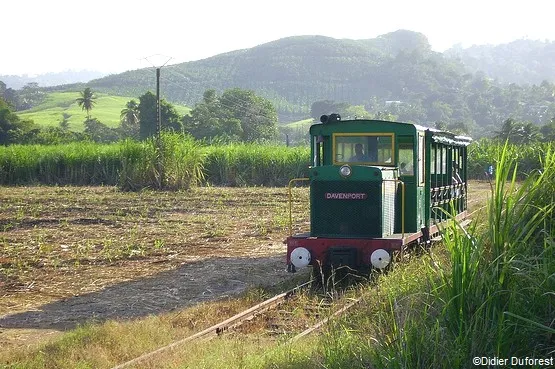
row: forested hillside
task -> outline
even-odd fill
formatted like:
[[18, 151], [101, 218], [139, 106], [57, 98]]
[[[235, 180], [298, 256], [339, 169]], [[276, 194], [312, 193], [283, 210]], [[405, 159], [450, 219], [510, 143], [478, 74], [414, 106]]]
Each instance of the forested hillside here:
[[[444, 54], [432, 51], [425, 34], [401, 30], [365, 40], [336, 39], [320, 36], [302, 36], [285, 38], [248, 49], [234, 51], [202, 60], [166, 66], [161, 70], [161, 94], [167, 101], [193, 107], [200, 102], [205, 91], [212, 88], [219, 92], [232, 88], [252, 89], [257, 94], [270, 100], [276, 108], [282, 123], [308, 118], [314, 103], [325, 100], [359, 106], [358, 111], [368, 112], [371, 116], [413, 122], [429, 126], [435, 125], [475, 136], [494, 134], [509, 117], [519, 122], [530, 122], [538, 127], [546, 124], [555, 117], [555, 86], [552, 81], [540, 80], [541, 76], [555, 76], [554, 43], [519, 41], [506, 45], [452, 49]], [[125, 96], [139, 96], [149, 90], [155, 91], [156, 75], [153, 67], [109, 76], [91, 81], [86, 85], [96, 91]], [[83, 87], [64, 85], [61, 89]], [[508, 84], [504, 81], [519, 81], [519, 84]]]
[[532, 84], [540, 84], [545, 80], [555, 83], [555, 42], [544, 42], [536, 40], [516, 40], [510, 43], [499, 45], [477, 45], [464, 49], [460, 47], [453, 47], [445, 52], [446, 56], [459, 59], [472, 73], [481, 72], [490, 77], [498, 80], [503, 83]]

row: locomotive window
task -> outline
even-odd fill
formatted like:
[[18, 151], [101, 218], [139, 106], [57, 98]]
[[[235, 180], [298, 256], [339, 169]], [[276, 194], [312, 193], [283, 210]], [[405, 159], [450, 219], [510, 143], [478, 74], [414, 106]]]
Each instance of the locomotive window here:
[[314, 150], [313, 166], [319, 166], [323, 165], [324, 157], [323, 146], [324, 140], [323, 136], [316, 136], [314, 137], [313, 138], [313, 152]]
[[418, 137], [419, 152], [418, 163], [419, 167], [418, 170], [419, 182], [419, 186], [420, 186], [424, 185], [425, 179], [425, 153], [426, 155], [424, 136], [420, 133]]
[[400, 175], [409, 176], [414, 175], [414, 146], [413, 142], [408, 143], [399, 143], [399, 171]]
[[393, 134], [333, 134], [333, 156], [334, 164], [339, 164], [353, 162], [370, 165], [393, 165], [394, 150], [393, 145], [394, 141]]

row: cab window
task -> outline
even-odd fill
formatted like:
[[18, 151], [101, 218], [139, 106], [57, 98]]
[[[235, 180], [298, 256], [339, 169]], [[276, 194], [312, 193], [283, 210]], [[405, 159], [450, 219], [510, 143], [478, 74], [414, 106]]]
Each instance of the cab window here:
[[414, 143], [412, 137], [403, 140], [406, 142], [399, 142], [399, 174], [405, 176], [414, 176]]
[[394, 150], [393, 149], [393, 134], [335, 134], [333, 137], [333, 152], [334, 164], [351, 163], [374, 165], [393, 165]]

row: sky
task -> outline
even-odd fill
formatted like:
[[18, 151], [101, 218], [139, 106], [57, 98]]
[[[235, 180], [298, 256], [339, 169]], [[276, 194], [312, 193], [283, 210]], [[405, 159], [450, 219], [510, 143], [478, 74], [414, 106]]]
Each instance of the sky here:
[[111, 73], [202, 59], [234, 50], [249, 48], [285, 37], [303, 35], [321, 35], [341, 39], [368, 39], [401, 29], [424, 33], [435, 51], [443, 51], [456, 44], [468, 47], [473, 45], [505, 43], [524, 38], [535, 40], [555, 40], [555, 26], [552, 19], [555, 8], [555, 0], [466, 0], [462, 1], [438, 0], [343, 0], [339, 1], [319, 0], [215, 0], [179, 1], [163, 0], [149, 1], [111, 0], [80, 1], [68, 0], [6, 0], [0, 7], [0, 25], [2, 32], [0, 39], [0, 75], [29, 75], [70, 70], [88, 70]]

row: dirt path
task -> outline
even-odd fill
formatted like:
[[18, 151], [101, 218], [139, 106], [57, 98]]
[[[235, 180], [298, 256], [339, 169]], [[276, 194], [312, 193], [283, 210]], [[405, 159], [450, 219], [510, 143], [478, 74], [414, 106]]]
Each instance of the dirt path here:
[[[237, 294], [250, 287], [262, 285], [269, 285], [290, 277], [283, 267], [284, 257], [282, 255], [263, 258], [212, 258], [183, 264], [177, 268], [156, 273], [150, 276], [114, 284], [96, 291], [57, 300], [25, 310], [10, 313], [0, 317], [0, 345], [7, 344], [25, 343], [52, 332], [71, 329], [86, 322], [101, 322], [112, 319], [130, 319], [164, 313], [194, 305], [200, 302], [216, 299]], [[93, 273], [83, 273], [84, 278]]]

